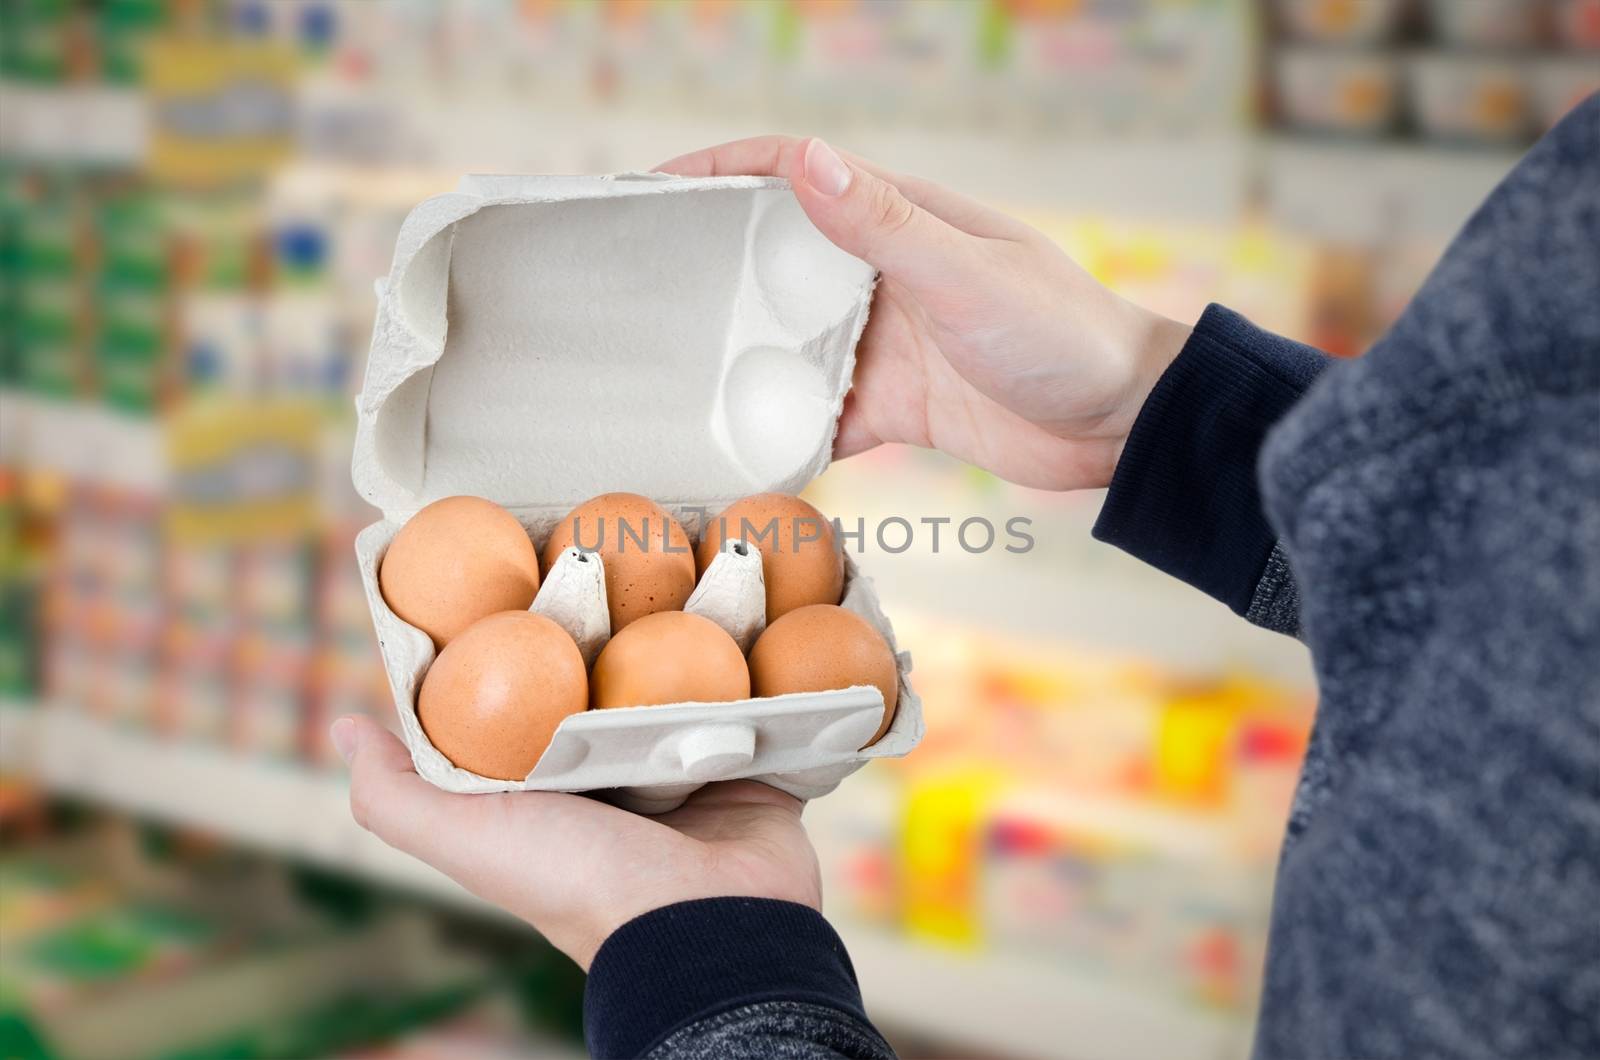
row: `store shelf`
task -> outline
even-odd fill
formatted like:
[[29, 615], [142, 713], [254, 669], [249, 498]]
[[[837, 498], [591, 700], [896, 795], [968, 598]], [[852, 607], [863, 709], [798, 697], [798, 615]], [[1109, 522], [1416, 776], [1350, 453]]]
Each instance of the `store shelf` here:
[[[1103, 504], [1103, 491], [1050, 494], [999, 485], [978, 489], [962, 481], [967, 472], [956, 460], [922, 456], [910, 463], [886, 454], [876, 464], [871, 456], [832, 465], [818, 482], [814, 496], [823, 509], [861, 520], [846, 544], [872, 579], [888, 615], [936, 619], [957, 614], [963, 628], [1137, 656], [1188, 673], [1213, 673], [1233, 667], [1295, 687], [1310, 688], [1314, 680], [1308, 649], [1297, 640], [1249, 624], [1213, 598], [1092, 537], [1092, 530]], [[957, 528], [972, 518], [996, 528], [992, 546], [973, 553], [961, 546]], [[1019, 517], [1034, 542], [1025, 552], [1013, 553], [1007, 528]], [[886, 542], [906, 542], [904, 551], [888, 552]], [[937, 537], [930, 525], [942, 519], [945, 525]], [[974, 541], [984, 541], [983, 530], [975, 530]]]
[[846, 926], [841, 930], [862, 987], [868, 1014], [884, 1027], [903, 1027], [975, 1050], [1015, 1057], [1063, 1057], [1079, 1060], [1218, 1060], [1247, 1053], [1250, 1023], [1239, 1016], [1160, 999], [1045, 961], [950, 951], [908, 943], [892, 935]]
[[137, 164], [146, 154], [149, 138], [149, 109], [143, 95], [135, 89], [94, 84], [72, 85], [34, 85], [17, 82], [0, 82], [0, 149], [10, 158], [32, 162], [100, 166], [125, 166]]
[[[113, 725], [71, 709], [0, 703], [0, 768], [30, 773], [53, 793], [115, 807], [158, 821], [216, 832], [240, 843], [333, 868], [478, 912], [502, 915], [438, 872], [388, 847], [356, 825], [349, 816], [345, 778], [301, 766], [153, 736]], [[999, 1055], [1040, 1056], [1040, 1043], [1051, 1043], [1049, 1054], [1084, 1060], [1160, 1057], [1169, 1060], [1214, 1060], [1243, 1053], [1249, 1029], [1240, 1017], [1164, 999], [1098, 980], [1087, 973], [1039, 961], [941, 950], [847, 923], [841, 929], [864, 990], [868, 1012], [885, 1024]]]
[[0, 464], [56, 473], [85, 482], [158, 494], [168, 486], [168, 469], [160, 422], [154, 418], [131, 415], [98, 404], [47, 398], [11, 389], [0, 389]]
[[[1257, 191], [1264, 192], [1270, 216], [1289, 231], [1346, 242], [1381, 243], [1400, 234], [1440, 240], [1453, 234], [1523, 153], [1521, 148], [1309, 138], [1241, 130], [1188, 135], [1062, 133], [1046, 137], [1017, 130], [986, 132], [875, 127], [818, 120], [795, 132], [820, 135], [896, 171], [929, 178], [1005, 209], [1052, 211], [1071, 216], [1136, 217], [1182, 223], [1235, 224], [1252, 209]], [[430, 129], [448, 137], [453, 150], [435, 146], [442, 155], [474, 158], [479, 169], [527, 172], [597, 172], [647, 168], [687, 150], [782, 129], [783, 119], [657, 111], [643, 106], [552, 105], [489, 97], [467, 100], [418, 99], [404, 120], [413, 130]], [[373, 174], [371, 195], [382, 200], [391, 184]], [[305, 96], [308, 108], [319, 105], [315, 88]]]
[[35, 712], [32, 706], [0, 701], [0, 772], [8, 773], [31, 772], [33, 751], [36, 744]]
[[[889, 127], [838, 118], [805, 119], [797, 129], [792, 115], [748, 113], [720, 115], [632, 104], [612, 106], [487, 94], [442, 98], [424, 95], [408, 101], [392, 135], [400, 142], [427, 142], [429, 157], [472, 159], [476, 171], [573, 173], [644, 170], [692, 149], [775, 132], [820, 136], [894, 170], [927, 178], [1003, 207], [1219, 222], [1237, 219], [1246, 197], [1250, 141], [1244, 133], [1211, 132], [1183, 135], [1082, 133], [1045, 136], [1030, 128], [985, 132]], [[312, 82], [300, 98], [311, 125], [320, 107], [350, 107], [352, 93]]]
[[1523, 149], [1411, 144], [1368, 143], [1277, 137], [1265, 141], [1261, 161], [1270, 218], [1287, 230], [1343, 244], [1385, 245], [1398, 238], [1417, 238], [1444, 241], [1455, 233], [1521, 157]]
[[54, 793], [116, 807], [158, 821], [216, 832], [240, 843], [351, 873], [481, 911], [491, 908], [433, 869], [385, 845], [354, 822], [348, 811], [348, 787], [343, 775], [182, 741], [168, 740], [104, 722], [69, 708], [0, 705], [0, 766], [29, 773]]
[[970, 627], [1098, 649], [1148, 659], [1184, 672], [1213, 673], [1232, 666], [1294, 687], [1311, 688], [1315, 679], [1308, 649], [1296, 639], [1249, 624], [1221, 603], [1174, 579], [1126, 578], [1120, 581], [1102, 575], [1088, 576], [1080, 569], [980, 561], [991, 557], [951, 557], [944, 563], [930, 557], [871, 557], [870, 573], [888, 614], [935, 616], [947, 613], [950, 600], [961, 600], [962, 621]]

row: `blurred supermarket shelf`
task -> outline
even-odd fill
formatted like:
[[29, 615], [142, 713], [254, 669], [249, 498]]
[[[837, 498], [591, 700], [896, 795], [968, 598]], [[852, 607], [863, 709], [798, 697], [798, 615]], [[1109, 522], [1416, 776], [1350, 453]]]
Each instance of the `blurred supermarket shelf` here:
[[1217, 220], [1238, 216], [1247, 182], [1248, 140], [1231, 136], [1123, 138], [953, 134], [859, 126], [789, 128], [780, 120], [697, 119], [607, 108], [531, 111], [521, 108], [502, 116], [491, 105], [473, 112], [471, 121], [536, 131], [542, 142], [562, 145], [562, 153], [550, 159], [548, 169], [581, 171], [647, 169], [691, 149], [775, 131], [821, 135], [893, 169], [938, 181], [983, 200], [1007, 206], [1035, 206], [1069, 211]]
[[1052, 963], [1014, 958], [995, 960], [981, 954], [909, 945], [890, 934], [848, 927], [842, 932], [861, 986], [869, 1015], [882, 1025], [908, 1027], [967, 1048], [1016, 1057], [1055, 1056], [1083, 1060], [1122, 1060], [1159, 1057], [1165, 1060], [1217, 1060], [1246, 1054], [1251, 1030], [1247, 1019], [1174, 1001], [1163, 1001]]
[[0, 464], [56, 473], [81, 481], [158, 494], [167, 486], [167, 465], [159, 421], [146, 416], [131, 415], [97, 403], [57, 400], [0, 387]]
[[1079, 569], [1063, 571], [1018, 563], [961, 561], [991, 557], [932, 558], [881, 557], [871, 563], [871, 575], [887, 607], [898, 613], [936, 615], [947, 612], [950, 600], [960, 600], [962, 620], [974, 627], [1138, 655], [1181, 671], [1207, 672], [1231, 665], [1296, 687], [1309, 687], [1314, 681], [1309, 653], [1300, 641], [1250, 625], [1222, 604], [1171, 578], [1117, 577], [1124, 565], [1119, 561], [1110, 572], [1084, 577]]
[[31, 704], [22, 704], [0, 701], [0, 773], [21, 773], [31, 770], [33, 750], [37, 742], [36, 710]]
[[435, 870], [388, 847], [355, 824], [348, 811], [348, 787], [342, 775], [188, 742], [165, 740], [138, 731], [109, 724], [69, 708], [0, 704], [0, 767], [27, 771], [54, 793], [123, 809], [155, 820], [210, 831], [247, 845], [341, 870], [480, 911], [491, 909]]
[[[935, 556], [920, 546], [904, 554], [873, 557], [869, 568], [883, 596], [898, 608], [939, 615], [953, 597], [962, 600], [964, 620], [975, 626], [1028, 633], [1117, 649], [1143, 652], [1170, 666], [1200, 669], [1213, 668], [1218, 661], [1250, 667], [1268, 677], [1299, 684], [1310, 684], [1309, 656], [1298, 641], [1252, 627], [1209, 598], [1091, 539], [1089, 531], [1099, 504], [1086, 494], [1082, 503], [1041, 513], [1039, 533], [1048, 526], [1051, 548], [1068, 539], [1094, 555], [1052, 555], [1048, 549], [1016, 557], [996, 550], [975, 556], [948, 545]], [[161, 495], [170, 479], [161, 420], [125, 414], [98, 404], [57, 400], [0, 388], [0, 465], [57, 472], [74, 480]], [[883, 513], [918, 515], [919, 499], [875, 486], [877, 497], [892, 495], [900, 507], [884, 506]], [[1070, 591], [1051, 598], [1042, 586], [1059, 584], [1062, 573], [1071, 578]], [[858, 473], [842, 464], [829, 475], [841, 482]], [[863, 510], [861, 498], [853, 495], [841, 510]], [[989, 514], [1001, 526], [1013, 511], [997, 509]], [[329, 475], [342, 476], [344, 451]]]
[[149, 136], [149, 115], [146, 97], [136, 88], [97, 84], [35, 85], [13, 81], [0, 81], [0, 152], [13, 159], [110, 167], [136, 165], [147, 153]]
[[1383, 245], [1400, 237], [1444, 239], [1455, 233], [1523, 154], [1520, 149], [1346, 141], [1276, 136], [1264, 142], [1261, 161], [1270, 217], [1288, 231], [1349, 244]]
[[784, 121], [696, 117], [612, 107], [543, 108], [486, 101], [450, 100], [449, 114], [432, 114], [427, 127], [461, 141], [452, 155], [482, 158], [481, 168], [492, 171], [598, 172], [646, 169], [694, 148], [774, 131], [819, 134], [896, 171], [918, 174], [1004, 208], [1209, 224], [1237, 224], [1264, 192], [1272, 218], [1292, 232], [1347, 240], [1388, 238], [1398, 220], [1408, 236], [1443, 238], [1452, 234], [1522, 153], [1514, 149], [1217, 133], [1157, 136], [975, 134], [819, 124], [790, 129]]
[[[1247, 142], [1235, 137], [1057, 140], [1049, 144], [1021, 135], [982, 137], [824, 124], [799, 131], [823, 134], [888, 165], [946, 182], [971, 194], [1002, 203], [1190, 217], [1233, 217], [1240, 203]], [[648, 168], [687, 150], [771, 131], [787, 124], [779, 118], [733, 119], [658, 113], [648, 109], [581, 105], [557, 107], [488, 94], [417, 100], [402, 116], [405, 128], [388, 130], [393, 138], [428, 137], [428, 156], [481, 159], [477, 168], [493, 171], [591, 172]], [[40, 162], [132, 165], [141, 161], [148, 147], [149, 105], [137, 91], [102, 87], [38, 86], [0, 81], [0, 146], [12, 157]], [[315, 127], [321, 109], [352, 107], [352, 93], [342, 89], [325, 90], [313, 82], [302, 89], [303, 121]], [[378, 179], [371, 185], [380, 196], [394, 181]], [[1041, 174], [1060, 174], [1059, 180], [1041, 179]], [[1040, 203], [1040, 187], [1051, 189]]]
[[[187, 741], [168, 739], [101, 720], [74, 708], [0, 701], [0, 769], [31, 775], [52, 792], [112, 806], [169, 823], [211, 831], [245, 844], [296, 856], [482, 910], [490, 908], [435, 870], [389, 848], [354, 823], [348, 812], [348, 786], [343, 774]], [[1226, 858], [1226, 827], [1213, 816], [1110, 798], [1075, 797], [1066, 801], [1070, 817], [1060, 818], [1061, 799], [1056, 800], [1057, 818], [1200, 860]], [[814, 827], [833, 827], [839, 806], [823, 801], [807, 819]], [[847, 781], [846, 801], [857, 793]]]
[[[1377, 241], [1393, 234], [1396, 224], [1409, 236], [1442, 237], [1452, 234], [1522, 153], [1516, 149], [1256, 135], [1251, 132], [1122, 136], [949, 133], [815, 120], [793, 130], [783, 117], [721, 117], [587, 104], [561, 106], [471, 95], [420, 99], [402, 115], [405, 128], [388, 130], [400, 142], [427, 135], [427, 157], [472, 159], [472, 167], [483, 171], [599, 172], [648, 168], [689, 149], [780, 129], [822, 135], [892, 168], [936, 180], [1003, 207], [1220, 224], [1234, 223], [1251, 208], [1256, 191], [1264, 192], [1272, 217], [1290, 231], [1348, 241]], [[149, 148], [147, 102], [135, 91], [97, 86], [42, 87], [0, 81], [0, 149], [16, 159], [89, 165], [128, 165], [140, 162]], [[380, 166], [301, 162], [311, 174], [367, 175], [348, 182], [357, 198], [392, 203], [399, 191], [410, 201], [445, 189], [437, 166], [407, 169], [391, 159]], [[313, 81], [301, 93], [306, 123], [315, 126], [320, 107], [349, 108], [350, 92], [322, 89]]]
[[[26, 771], [54, 793], [123, 809], [150, 819], [214, 832], [241, 843], [343, 871], [473, 911], [501, 915], [440, 873], [388, 847], [356, 825], [347, 812], [347, 784], [341, 775], [185, 742], [165, 740], [60, 707], [0, 703], [0, 769]], [[1249, 1036], [1243, 1016], [1138, 991], [1084, 971], [1034, 958], [940, 949], [843, 920], [840, 927], [863, 987], [868, 1011], [884, 1024], [1002, 1056], [1060, 1055], [1079, 1060], [1121, 1060], [1128, 1057], [1209, 1060], [1242, 1054]]]
[[[1181, 671], [1208, 672], [1235, 666], [1298, 688], [1313, 682], [1309, 653], [1299, 641], [1249, 625], [1217, 601], [1092, 536], [1092, 528], [1104, 501], [1102, 491], [1057, 494], [1021, 489], [993, 480], [974, 485], [960, 463], [935, 454], [881, 451], [831, 465], [809, 493], [824, 511], [860, 518], [846, 546], [857, 549], [890, 614], [933, 617], [958, 613], [963, 626], [1048, 642], [1132, 653]], [[971, 553], [961, 544], [960, 527], [968, 518], [987, 522], [995, 530], [994, 547]], [[1021, 518], [1033, 542], [1025, 552], [1011, 552], [1009, 527]], [[984, 541], [982, 529], [973, 531], [973, 541]], [[931, 524], [945, 521], [937, 536]], [[905, 549], [889, 554], [903, 540]]]

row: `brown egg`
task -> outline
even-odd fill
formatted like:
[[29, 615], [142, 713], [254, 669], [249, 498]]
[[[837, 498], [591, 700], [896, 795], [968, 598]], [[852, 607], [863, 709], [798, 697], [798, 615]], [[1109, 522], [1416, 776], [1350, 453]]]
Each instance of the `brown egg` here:
[[543, 550], [547, 570], [564, 549], [575, 543], [584, 550], [598, 552], [603, 559], [611, 629], [614, 635], [639, 618], [656, 612], [681, 609], [695, 588], [695, 564], [689, 538], [681, 525], [662, 508], [647, 498], [632, 493], [609, 493], [592, 498], [571, 511], [555, 528]]
[[812, 605], [793, 610], [769, 626], [758, 639], [748, 658], [753, 694], [760, 697], [841, 689], [859, 685], [875, 685], [882, 694], [886, 710], [881, 726], [864, 747], [877, 742], [889, 728], [896, 711], [898, 695], [898, 671], [895, 657], [883, 636], [860, 615], [837, 605]]
[[750, 677], [743, 654], [731, 636], [713, 621], [689, 612], [669, 611], [643, 616], [609, 641], [596, 660], [591, 679], [591, 705], [596, 709], [689, 702], [720, 702], [750, 698]]
[[417, 716], [431, 744], [455, 765], [488, 778], [520, 781], [534, 768], [563, 718], [587, 708], [587, 679], [583, 659], [573, 639], [555, 621], [522, 609], [498, 613], [479, 620], [454, 639], [429, 667], [418, 695]]
[[476, 620], [500, 611], [528, 609], [537, 594], [540, 580], [538, 555], [525, 529], [512, 514], [491, 501], [471, 496], [456, 496], [435, 501], [414, 514], [400, 529], [385, 553], [378, 574], [381, 596], [398, 617], [429, 635], [441, 649]]
[[766, 492], [737, 501], [708, 523], [696, 554], [702, 575], [727, 539], [746, 540], [760, 549], [766, 591], [768, 624], [798, 607], [816, 604], [837, 604], [842, 596], [844, 577], [844, 560], [832, 523], [811, 505], [797, 496]]

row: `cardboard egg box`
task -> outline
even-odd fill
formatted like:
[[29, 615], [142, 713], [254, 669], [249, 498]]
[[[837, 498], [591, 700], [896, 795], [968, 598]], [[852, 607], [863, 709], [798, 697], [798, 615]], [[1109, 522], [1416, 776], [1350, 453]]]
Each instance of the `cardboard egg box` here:
[[[600, 791], [630, 809], [662, 813], [709, 781], [753, 777], [807, 800], [825, 794], [871, 758], [904, 756], [924, 734], [920, 702], [908, 682], [910, 657], [899, 651], [871, 584], [847, 553], [844, 605], [868, 619], [897, 651], [900, 705], [889, 733], [861, 751], [882, 720], [883, 698], [873, 686], [708, 704], [694, 703], [588, 711], [566, 718], [534, 770], [520, 783], [489, 779], [452, 765], [429, 743], [416, 718], [415, 695], [435, 653], [429, 637], [394, 616], [378, 591], [377, 570], [396, 531], [416, 510], [442, 497], [466, 493], [491, 499], [517, 515], [538, 547], [573, 506], [602, 492], [639, 492], [672, 511], [695, 537], [702, 521], [741, 497], [764, 491], [797, 492], [826, 467], [876, 279], [871, 266], [835, 248], [810, 224], [781, 179], [624, 174], [612, 177], [467, 176], [453, 192], [417, 205], [401, 228], [389, 277], [379, 282], [375, 327], [358, 414], [352, 476], [359, 492], [386, 515], [358, 536], [356, 554], [406, 741], [419, 774], [447, 791]], [[534, 607], [567, 626], [590, 661], [609, 633], [599, 557], [570, 550], [544, 575]], [[725, 625], [747, 650], [763, 613], [759, 557], [730, 542], [686, 605]]]

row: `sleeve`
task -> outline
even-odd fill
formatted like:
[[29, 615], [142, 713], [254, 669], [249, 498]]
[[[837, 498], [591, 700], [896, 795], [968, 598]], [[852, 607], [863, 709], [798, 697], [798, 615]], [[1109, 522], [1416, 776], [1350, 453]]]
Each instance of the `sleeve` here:
[[1092, 534], [1208, 594], [1256, 624], [1292, 635], [1299, 635], [1299, 600], [1291, 573], [1264, 512], [1257, 480], [1257, 457], [1268, 431], [1316, 380], [1331, 359], [1324, 353], [1267, 332], [1220, 305], [1209, 306], [1183, 349], [1156, 384], [1135, 421]]
[[585, 1040], [593, 1057], [751, 1058], [891, 1060], [893, 1052], [866, 1018], [853, 968], [841, 940], [819, 913], [797, 903], [755, 898], [715, 898], [675, 904], [647, 913], [623, 925], [604, 942], [591, 965], [584, 1000]]

